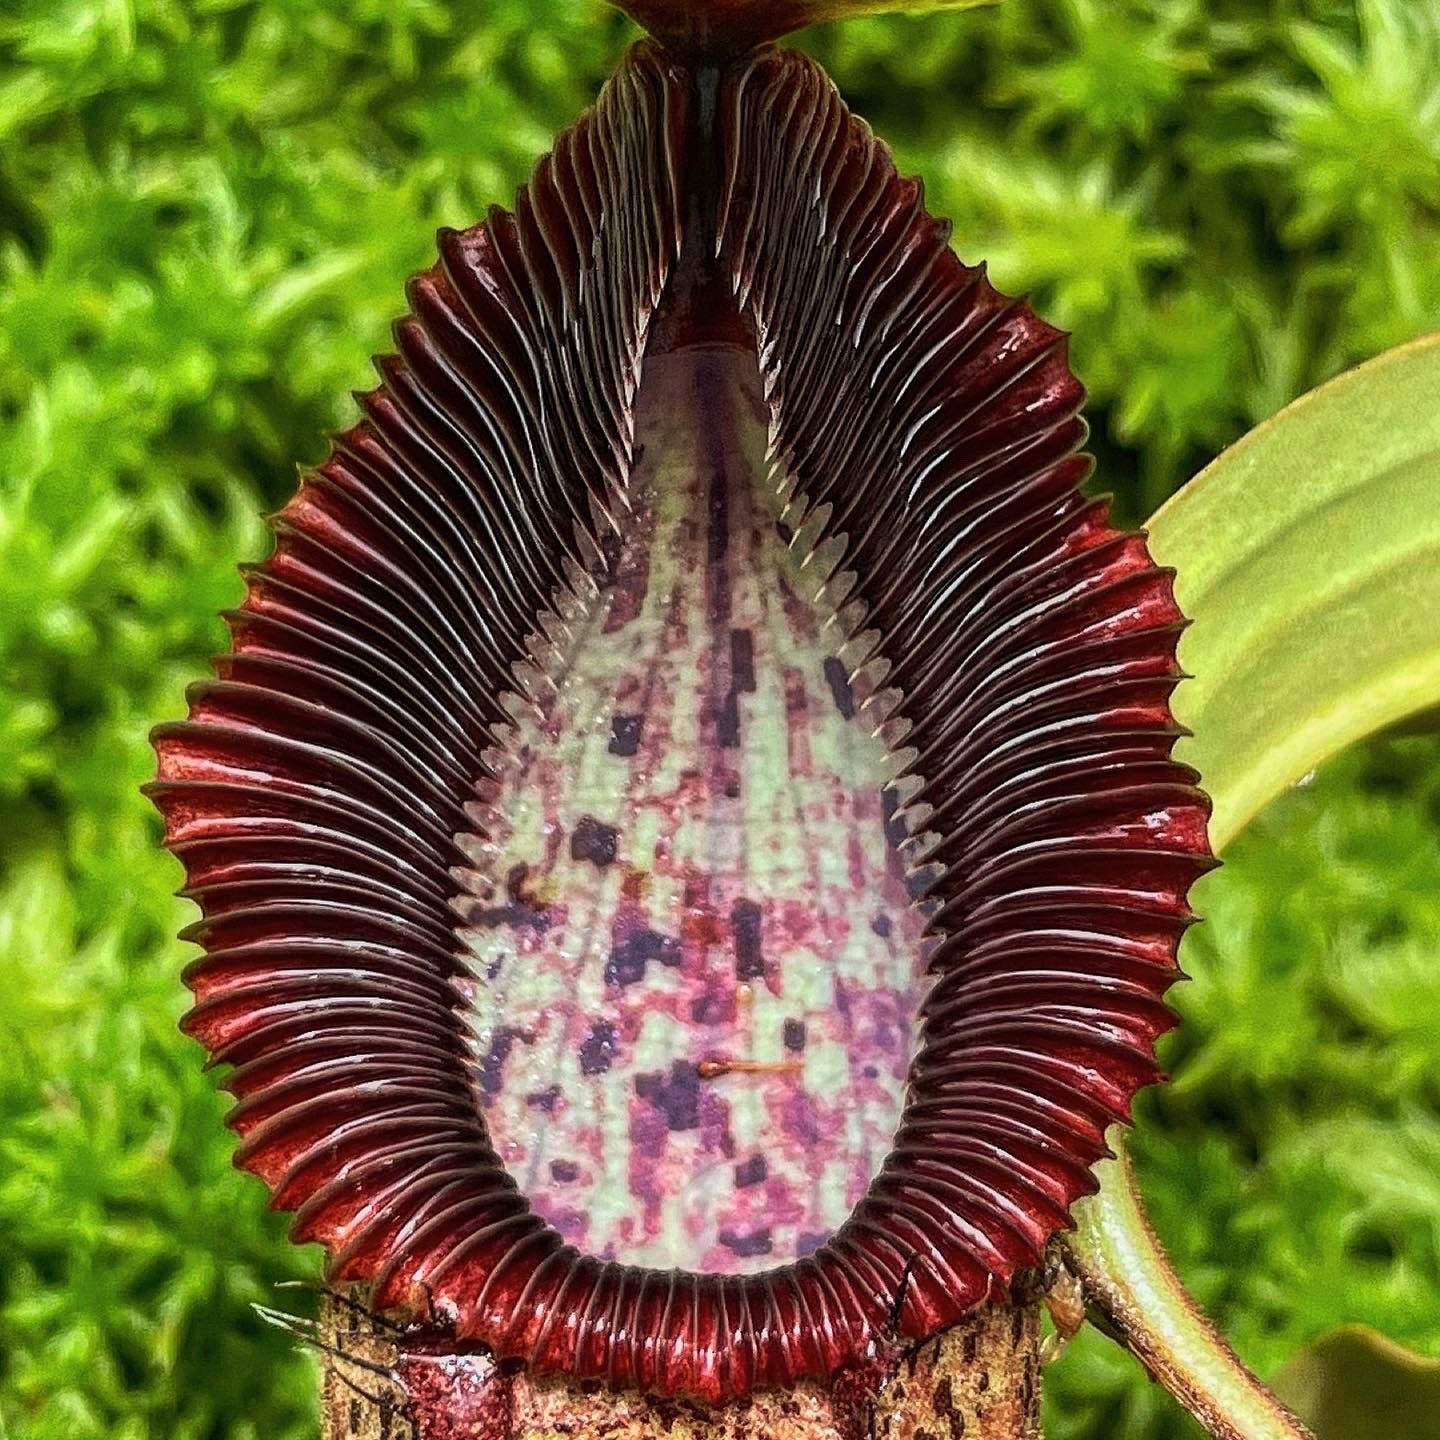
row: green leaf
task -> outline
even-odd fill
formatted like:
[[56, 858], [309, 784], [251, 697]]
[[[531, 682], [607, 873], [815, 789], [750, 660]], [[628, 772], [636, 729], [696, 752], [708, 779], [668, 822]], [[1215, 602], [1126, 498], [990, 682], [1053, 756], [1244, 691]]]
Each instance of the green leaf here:
[[1214, 802], [1211, 841], [1219, 851], [1266, 803], [1342, 747], [1440, 702], [1440, 385], [1440, 334], [1391, 351], [1301, 398], [1227, 451], [1158, 512], [1149, 526], [1154, 558], [1176, 569], [1177, 597], [1193, 623], [1182, 644], [1181, 659], [1194, 677], [1176, 694], [1176, 716], [1195, 731], [1176, 754], [1197, 767]]
[[[1218, 853], [1267, 802], [1345, 745], [1440, 703], [1440, 336], [1434, 335], [1387, 353], [1300, 399], [1227, 451], [1156, 514], [1149, 530], [1154, 558], [1175, 568], [1177, 597], [1193, 623], [1180, 652], [1193, 677], [1176, 693], [1176, 714], [1194, 733], [1176, 752], [1197, 767], [1214, 803], [1210, 838]], [[1242, 1440], [1275, 1440], [1304, 1433], [1230, 1351], [1182, 1286], [1149, 1227], [1117, 1132], [1110, 1141], [1118, 1157], [1097, 1167], [1100, 1193], [1077, 1205], [1069, 1255], [1090, 1300], [1127, 1344], [1212, 1434]]]
[[1275, 1391], [1309, 1422], [1320, 1440], [1369, 1440], [1379, 1433], [1397, 1440], [1440, 1440], [1440, 1362], [1424, 1360], [1366, 1326], [1348, 1325], [1321, 1337], [1289, 1360], [1274, 1380]]

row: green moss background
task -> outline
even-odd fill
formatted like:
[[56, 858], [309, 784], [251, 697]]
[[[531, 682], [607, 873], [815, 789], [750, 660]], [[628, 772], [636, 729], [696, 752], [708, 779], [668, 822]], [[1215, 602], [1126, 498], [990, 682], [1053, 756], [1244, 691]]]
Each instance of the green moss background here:
[[[285, 1440], [314, 1433], [313, 1366], [249, 1308], [317, 1267], [264, 1211], [261, 1186], [231, 1170], [222, 1102], [175, 1023], [182, 1009], [179, 876], [136, 789], [151, 773], [147, 726], [172, 715], [222, 636], [215, 612], [240, 598], [235, 564], [266, 549], [259, 513], [281, 501], [349, 408], [438, 224], [466, 224], [509, 193], [553, 135], [592, 95], [630, 33], [598, 0], [11, 0], [0, 9], [0, 1438], [258, 1437]], [[862, 22], [806, 39], [955, 224], [957, 248], [1075, 332], [1074, 359], [1090, 390], [1101, 479], [1137, 519], [1218, 449], [1318, 379], [1440, 322], [1440, 7], [1432, 0], [1010, 0], [974, 15]], [[1267, 813], [1200, 894], [1209, 922], [1191, 938], [1169, 1089], [1145, 1097], [1136, 1155], [1160, 1227], [1186, 1276], [1253, 1364], [1267, 1373], [1310, 1336], [1358, 1318], [1425, 1352], [1440, 1352], [1440, 742], [1418, 735], [1347, 756]], [[1127, 1358], [1091, 1335], [1050, 1373], [1050, 1435], [1153, 1440], [1191, 1433]]]

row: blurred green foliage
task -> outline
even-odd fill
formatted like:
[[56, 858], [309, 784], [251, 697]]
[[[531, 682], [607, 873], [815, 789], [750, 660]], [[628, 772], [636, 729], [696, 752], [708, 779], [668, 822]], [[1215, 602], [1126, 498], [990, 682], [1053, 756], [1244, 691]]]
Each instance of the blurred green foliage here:
[[[98, 1437], [298, 1437], [314, 1432], [313, 1370], [250, 1311], [282, 1279], [315, 1273], [315, 1256], [289, 1248], [256, 1183], [230, 1170], [222, 1101], [174, 1024], [181, 1011], [178, 877], [137, 788], [151, 773], [147, 726], [180, 710], [183, 688], [222, 639], [215, 612], [240, 598], [235, 563], [266, 548], [259, 513], [286, 497], [296, 461], [315, 460], [401, 304], [401, 279], [426, 261], [437, 224], [467, 224], [510, 190], [601, 81], [631, 32], [596, 0], [11, 0], [0, 14], [0, 1024], [0, 1435], [16, 1440]], [[1103, 480], [1137, 518], [1215, 450], [1326, 374], [1440, 323], [1440, 10], [1411, 0], [1010, 0], [970, 16], [860, 21], [805, 38], [956, 225], [957, 248], [1075, 332], [1075, 362], [1089, 385]], [[1144, 1100], [1137, 1158], [1159, 1225], [1185, 1275], [1262, 1372], [1328, 1325], [1359, 1318], [1434, 1354], [1440, 1341], [1440, 745], [1418, 738], [1349, 757], [1269, 812], [1201, 895], [1210, 919], [1187, 948], [1186, 1027], [1168, 1048], [1176, 1083]], [[1092, 1335], [1051, 1373], [1051, 1435], [1152, 1440], [1185, 1433], [1171, 1406], [1112, 1346]]]

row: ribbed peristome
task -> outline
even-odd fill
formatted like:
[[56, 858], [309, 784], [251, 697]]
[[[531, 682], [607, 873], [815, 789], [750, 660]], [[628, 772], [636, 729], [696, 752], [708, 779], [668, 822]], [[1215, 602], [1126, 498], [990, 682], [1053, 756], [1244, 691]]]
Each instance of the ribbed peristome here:
[[[373, 1304], [544, 1369], [712, 1401], [858, 1364], [893, 1320], [907, 1337], [934, 1333], [1035, 1266], [1139, 1087], [1151, 1081], [1191, 882], [1208, 862], [1205, 800], [1170, 754], [1179, 615], [1167, 575], [1083, 493], [1081, 397], [1059, 334], [956, 259], [919, 193], [810, 60], [773, 50], [700, 71], [644, 43], [631, 52], [597, 104], [542, 161], [510, 212], [441, 238], [439, 263], [410, 283], [410, 309], [363, 414], [275, 520], [275, 554], [253, 570], [215, 679], [193, 689], [189, 720], [157, 731], [161, 776], [152, 791], [202, 914], [187, 1027], [228, 1070], [239, 1158], [296, 1217], [295, 1237], [325, 1244], [335, 1280], [369, 1285]], [[493, 1149], [477, 1096], [463, 887], [518, 726], [543, 700], [572, 627], [604, 597], [630, 516], [636, 400], [648, 359], [685, 343], [720, 285], [757, 357], [785, 535], [816, 563], [859, 714], [894, 756], [909, 862], [924, 877], [932, 958], [905, 1102], [889, 1156], [846, 1223], [814, 1253], [749, 1275], [645, 1269], [580, 1253], [537, 1215]], [[683, 290], [689, 310], [666, 320], [666, 297]]]

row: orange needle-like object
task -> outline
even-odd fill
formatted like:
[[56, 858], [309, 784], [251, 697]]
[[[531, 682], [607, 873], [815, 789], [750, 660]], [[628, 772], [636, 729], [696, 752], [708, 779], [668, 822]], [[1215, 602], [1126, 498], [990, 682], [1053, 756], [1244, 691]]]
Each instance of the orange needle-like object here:
[[700, 1080], [719, 1078], [729, 1074], [801, 1074], [803, 1067], [800, 1062], [762, 1062], [716, 1059], [699, 1062], [697, 1069]]

